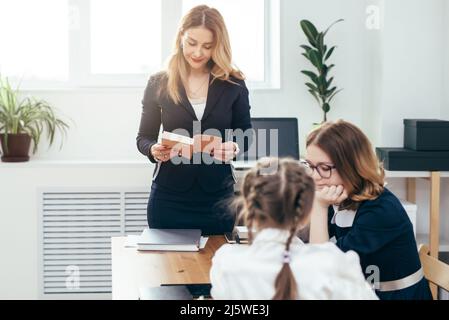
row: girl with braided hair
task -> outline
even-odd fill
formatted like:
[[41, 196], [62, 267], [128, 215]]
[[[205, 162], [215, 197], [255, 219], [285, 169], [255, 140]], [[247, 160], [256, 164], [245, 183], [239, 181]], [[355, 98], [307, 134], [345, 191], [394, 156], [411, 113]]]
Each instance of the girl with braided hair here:
[[291, 159], [264, 158], [259, 161], [256, 166], [246, 173], [242, 186], [242, 193], [237, 202], [249, 231], [250, 246], [226, 244], [218, 250], [213, 258], [210, 276], [212, 287], [211, 294], [214, 299], [275, 299], [279, 300], [298, 299], [376, 299], [375, 294], [364, 279], [359, 263], [358, 256], [353, 252], [343, 253], [334, 244], [306, 245], [297, 236], [298, 231], [308, 224], [315, 191], [314, 182], [299, 162]]

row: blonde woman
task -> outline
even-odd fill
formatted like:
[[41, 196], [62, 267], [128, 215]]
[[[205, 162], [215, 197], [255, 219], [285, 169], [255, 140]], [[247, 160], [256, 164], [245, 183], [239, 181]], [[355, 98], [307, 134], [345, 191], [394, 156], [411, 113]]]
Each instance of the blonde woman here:
[[[201, 228], [204, 234], [220, 234], [231, 231], [234, 225], [234, 216], [227, 211], [226, 200], [233, 196], [235, 182], [229, 161], [235, 157], [240, 150], [244, 151], [246, 147], [238, 145], [226, 132], [230, 130], [240, 129], [244, 131], [251, 128], [248, 93], [243, 74], [233, 66], [229, 37], [223, 18], [216, 9], [203, 5], [192, 8], [183, 18], [176, 36], [174, 50], [169, 60], [167, 69], [150, 77], [143, 99], [143, 107], [137, 141], [138, 150], [156, 164], [147, 210], [149, 226], [153, 228]], [[177, 161], [184, 156], [178, 149], [166, 147], [157, 142], [161, 125], [164, 131], [175, 132], [181, 130], [191, 138], [196, 134], [212, 129], [220, 133], [222, 140], [221, 144], [209, 150], [213, 162], [194, 163], [195, 155], [189, 160]]]
[[385, 300], [408, 299], [431, 299], [430, 289], [427, 281], [423, 276], [412, 224], [400, 202], [384, 185], [384, 172], [376, 157], [370, 142], [361, 130], [349, 122], [341, 120], [334, 123], [326, 123], [310, 134], [307, 139], [307, 152], [305, 164], [313, 178], [316, 186], [316, 194], [312, 212], [310, 231], [310, 242], [315, 243], [323, 243], [333, 238], [340, 249], [344, 251], [353, 250], [359, 254], [362, 269], [372, 282], [380, 299]]

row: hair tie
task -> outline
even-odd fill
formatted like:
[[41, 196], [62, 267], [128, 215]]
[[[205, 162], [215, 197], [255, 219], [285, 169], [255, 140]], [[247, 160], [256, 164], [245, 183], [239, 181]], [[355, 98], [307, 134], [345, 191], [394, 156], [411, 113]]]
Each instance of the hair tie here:
[[283, 263], [285, 263], [289, 264], [291, 261], [291, 256], [290, 252], [286, 250], [286, 251], [283, 252]]

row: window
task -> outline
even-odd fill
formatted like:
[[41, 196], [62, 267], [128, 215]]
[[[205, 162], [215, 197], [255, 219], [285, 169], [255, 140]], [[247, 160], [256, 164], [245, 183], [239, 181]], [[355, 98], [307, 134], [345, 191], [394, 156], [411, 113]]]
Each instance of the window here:
[[90, 0], [90, 6], [90, 57], [92, 74], [132, 74], [147, 73], [160, 66], [161, 56], [160, 44], [161, 40], [161, 0], [124, 0], [120, 1], [102, 0]]
[[148, 75], [161, 69], [172, 49], [173, 41], [180, 19], [191, 7], [200, 4], [207, 4], [218, 9], [223, 15], [230, 34], [234, 63], [247, 77], [249, 86], [253, 88], [264, 87], [276, 87], [279, 82], [279, 0], [93, 0], [2, 0], [0, 7], [0, 30], [10, 30], [6, 33], [2, 33], [2, 41], [0, 45], [0, 72], [14, 80], [23, 79], [22, 88], [72, 87], [144, 87]]
[[1, 32], [0, 51], [0, 72], [3, 76], [7, 75], [16, 78], [55, 81], [67, 81], [69, 77], [69, 50], [68, 17], [68, 2], [63, 0], [1, 0], [0, 5], [0, 28]]

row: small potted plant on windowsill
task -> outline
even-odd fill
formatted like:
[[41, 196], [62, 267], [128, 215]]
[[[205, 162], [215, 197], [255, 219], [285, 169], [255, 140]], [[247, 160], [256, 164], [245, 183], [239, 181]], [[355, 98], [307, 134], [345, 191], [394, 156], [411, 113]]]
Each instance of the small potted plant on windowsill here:
[[[56, 116], [53, 109], [47, 102], [31, 97], [27, 97], [21, 100], [19, 98], [19, 90], [12, 88], [7, 78], [3, 79], [0, 74], [0, 141], [3, 153], [1, 159], [3, 162], [21, 162], [29, 160], [29, 152], [32, 139], [34, 145], [33, 150], [33, 155], [37, 150], [42, 133], [46, 130], [50, 147], [53, 143], [56, 131], [58, 131], [64, 136], [69, 127], [68, 124]], [[62, 141], [60, 147], [62, 149]]]

